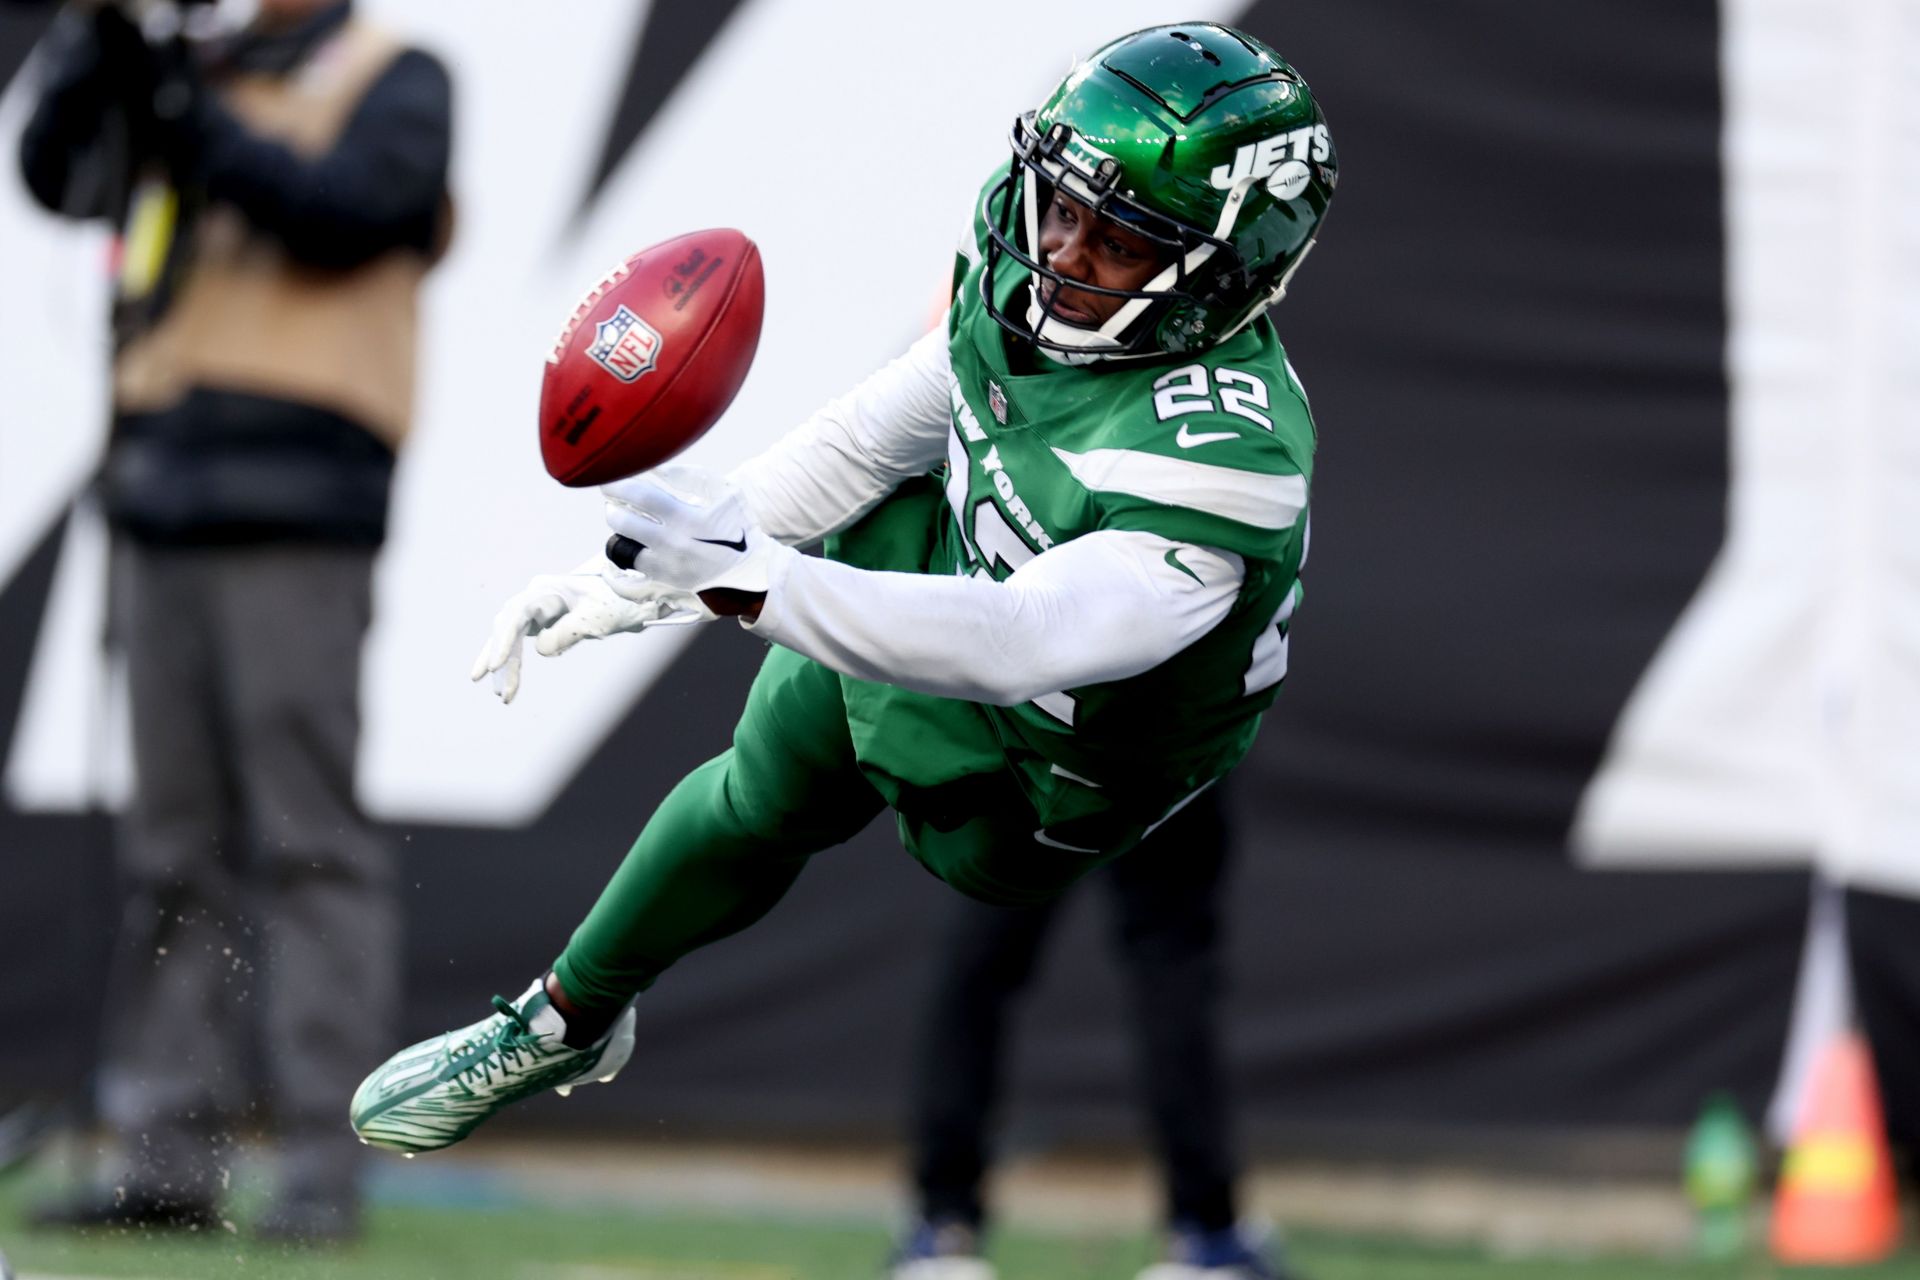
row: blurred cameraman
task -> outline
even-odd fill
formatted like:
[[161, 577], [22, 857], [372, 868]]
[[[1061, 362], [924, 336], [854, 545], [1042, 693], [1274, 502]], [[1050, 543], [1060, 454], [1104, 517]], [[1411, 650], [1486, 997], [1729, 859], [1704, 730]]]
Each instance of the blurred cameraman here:
[[[108, 219], [117, 226], [112, 434], [99, 486], [115, 539], [113, 626], [127, 653], [137, 783], [116, 844], [124, 909], [98, 1094], [101, 1112], [124, 1148], [95, 1189], [42, 1211], [42, 1223], [206, 1227], [217, 1224], [235, 1128], [270, 1118], [281, 1144], [280, 1179], [261, 1233], [284, 1240], [345, 1239], [358, 1233], [357, 1146], [340, 1117], [359, 1077], [392, 1037], [399, 939], [392, 856], [353, 801], [360, 652], [395, 459], [412, 411], [418, 287], [449, 233], [450, 79], [440, 62], [357, 19], [346, 0], [262, 0], [249, 27], [220, 39], [185, 39], [202, 15], [162, 4], [71, 6], [48, 37], [45, 86], [22, 139], [21, 170], [36, 199], [62, 216]], [[247, 1082], [257, 1007], [265, 1090]]]

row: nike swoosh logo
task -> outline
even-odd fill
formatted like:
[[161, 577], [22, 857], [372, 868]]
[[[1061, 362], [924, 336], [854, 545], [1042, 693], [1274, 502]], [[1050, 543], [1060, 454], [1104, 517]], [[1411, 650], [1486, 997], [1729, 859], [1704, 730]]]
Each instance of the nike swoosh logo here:
[[1168, 565], [1192, 577], [1195, 581], [1205, 585], [1203, 580], [1193, 570], [1178, 559], [1178, 554], [1181, 548], [1176, 547], [1168, 550], [1164, 558]]
[[743, 554], [747, 549], [747, 543], [743, 531], [736, 540], [712, 539], [697, 539], [695, 540], [709, 545], [725, 547]]
[[1176, 441], [1180, 448], [1191, 448], [1211, 442], [1239, 438], [1239, 433], [1235, 431], [1198, 433], [1192, 433], [1188, 425], [1182, 424], [1176, 436]]

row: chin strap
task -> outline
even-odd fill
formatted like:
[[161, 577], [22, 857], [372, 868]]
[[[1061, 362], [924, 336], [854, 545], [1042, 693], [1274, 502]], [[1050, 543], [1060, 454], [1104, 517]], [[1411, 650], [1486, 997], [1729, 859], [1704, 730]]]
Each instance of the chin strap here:
[[1069, 366], [1084, 366], [1111, 358], [1119, 353], [1119, 343], [1101, 332], [1068, 324], [1047, 314], [1040, 301], [1037, 281], [1029, 281], [1028, 326], [1041, 341], [1033, 344], [1043, 355], [1057, 363]]

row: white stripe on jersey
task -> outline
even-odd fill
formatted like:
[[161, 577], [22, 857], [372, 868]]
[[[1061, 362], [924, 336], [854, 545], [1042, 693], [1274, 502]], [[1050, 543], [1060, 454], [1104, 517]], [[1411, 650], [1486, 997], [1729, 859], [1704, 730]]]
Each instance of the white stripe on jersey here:
[[1306, 479], [1300, 475], [1269, 475], [1132, 450], [1101, 448], [1078, 454], [1055, 447], [1054, 452], [1078, 480], [1090, 490], [1120, 493], [1216, 515], [1258, 528], [1278, 530], [1291, 527], [1307, 505]]

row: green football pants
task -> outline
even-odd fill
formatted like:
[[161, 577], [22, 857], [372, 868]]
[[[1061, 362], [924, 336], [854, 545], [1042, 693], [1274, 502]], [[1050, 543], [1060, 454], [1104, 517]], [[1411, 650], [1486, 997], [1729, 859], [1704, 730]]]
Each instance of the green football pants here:
[[[729, 750], [694, 770], [662, 802], [553, 968], [569, 996], [585, 1008], [619, 1007], [690, 951], [749, 927], [784, 895], [812, 854], [852, 838], [887, 804], [859, 767], [850, 734], [838, 675], [785, 648], [774, 647], [756, 678]], [[899, 826], [904, 844], [930, 871], [969, 895], [1001, 906], [1045, 902], [1106, 857], [1043, 845], [1032, 839], [1038, 823], [1010, 775], [997, 773], [928, 796], [925, 806], [903, 796]]]

